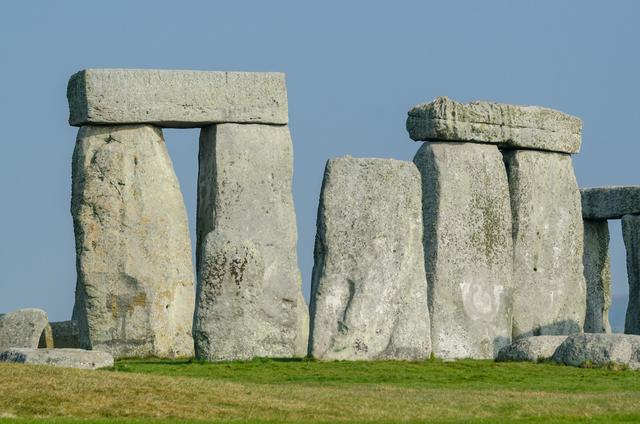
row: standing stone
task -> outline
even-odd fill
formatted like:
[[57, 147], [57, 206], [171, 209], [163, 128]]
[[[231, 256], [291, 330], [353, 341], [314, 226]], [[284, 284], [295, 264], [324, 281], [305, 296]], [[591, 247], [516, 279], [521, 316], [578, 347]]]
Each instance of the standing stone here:
[[624, 242], [626, 250], [626, 255], [627, 271], [629, 287], [629, 298], [625, 323], [625, 334], [631, 334], [640, 335], [640, 215], [625, 215], [622, 219], [622, 229]]
[[[302, 356], [306, 353], [308, 330], [308, 311], [301, 292], [301, 280], [296, 251], [297, 233], [291, 186], [293, 166], [292, 142], [287, 126], [248, 124], [221, 124], [203, 128], [200, 139], [198, 189], [197, 234], [197, 258], [199, 273], [198, 294], [193, 330], [198, 358], [211, 360], [267, 356], [271, 357]], [[246, 260], [246, 269], [242, 271], [233, 262]], [[247, 322], [256, 323], [256, 328], [243, 328]], [[215, 230], [215, 234], [208, 239], [206, 235]], [[233, 346], [243, 346], [234, 353]]]
[[40, 339], [48, 325], [48, 318], [46, 312], [42, 310], [33, 308], [27, 308], [18, 310], [4, 314], [0, 314], [0, 350], [4, 350], [10, 348], [37, 348], [39, 344]]
[[53, 344], [54, 348], [80, 348], [79, 337], [79, 332], [77, 322], [73, 320], [68, 321], [52, 322], [50, 324], [52, 332]]
[[399, 359], [416, 360], [426, 358], [430, 352], [430, 343], [427, 289], [422, 242], [421, 195], [420, 176], [413, 163], [388, 159], [356, 159], [348, 157], [329, 160], [326, 167], [318, 214], [317, 231], [311, 297], [311, 334], [309, 343], [310, 353], [315, 358], [333, 360]]
[[81, 343], [85, 348], [108, 351], [115, 356], [149, 356], [168, 357], [189, 356], [193, 354], [191, 327], [194, 302], [193, 275], [187, 219], [183, 199], [160, 129], [146, 125], [125, 126], [87, 126], [80, 128], [73, 158], [72, 214], [76, 239], [77, 273], [76, 303], [73, 317], [78, 320]]
[[445, 358], [493, 358], [503, 346], [511, 342], [512, 243], [509, 189], [501, 154], [495, 145], [454, 142], [450, 143], [424, 143], [413, 159], [422, 175], [425, 268], [429, 281], [429, 303], [432, 345], [435, 356]]
[[574, 173], [570, 155], [530, 150], [515, 150], [505, 152], [513, 218], [514, 258], [513, 338], [543, 335], [560, 335], [578, 333], [583, 329], [586, 305], [586, 292], [582, 261], [583, 255], [583, 226], [580, 195]]
[[584, 251], [583, 260], [586, 285], [586, 313], [584, 325], [584, 333], [611, 333], [611, 328], [608, 317], [609, 309], [611, 305], [611, 281], [609, 247], [609, 232], [607, 220], [590, 220], [584, 219]]

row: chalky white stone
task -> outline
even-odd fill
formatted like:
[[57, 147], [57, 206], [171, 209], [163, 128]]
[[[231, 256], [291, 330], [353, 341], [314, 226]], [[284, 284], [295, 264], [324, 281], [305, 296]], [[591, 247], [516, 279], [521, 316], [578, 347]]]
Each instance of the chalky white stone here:
[[[293, 152], [288, 126], [249, 124], [220, 124], [203, 128], [200, 136], [197, 225], [197, 259], [199, 272], [198, 295], [193, 332], [198, 357], [211, 360], [226, 359], [244, 359], [255, 356], [281, 357], [304, 356], [307, 350], [308, 330], [308, 309], [302, 296], [296, 248], [297, 236], [296, 220], [292, 196]], [[218, 261], [246, 260], [247, 268], [241, 282], [234, 273], [240, 272], [228, 263], [223, 266]], [[256, 327], [244, 328], [250, 323], [255, 323]], [[218, 235], [207, 238], [213, 230]]]
[[564, 335], [582, 332], [586, 307], [586, 290], [583, 265], [583, 225], [579, 193], [570, 155], [566, 154], [528, 150], [505, 151], [513, 218], [514, 266], [513, 338], [543, 335]]
[[500, 349], [511, 342], [512, 246], [512, 227], [508, 183], [502, 156], [495, 145], [454, 142], [449, 143], [435, 142], [423, 144], [414, 159], [422, 178], [425, 266], [429, 284], [429, 303], [432, 345], [435, 356], [443, 358], [494, 358]]
[[427, 295], [427, 279], [425, 274], [422, 235], [420, 175], [413, 163], [388, 159], [359, 159], [347, 157], [329, 160], [326, 167], [318, 214], [315, 256], [311, 295], [311, 314], [310, 355], [322, 360], [423, 359], [431, 352]]
[[406, 126], [412, 141], [451, 141], [493, 143], [502, 147], [531, 149], [575, 153], [579, 151], [581, 144], [582, 121], [578, 118], [555, 110], [536, 106], [522, 106], [484, 102], [460, 103], [444, 97], [438, 97], [434, 101], [415, 106], [409, 111]]
[[95, 124], [107, 125], [136, 124], [152, 124], [162, 127], [201, 127], [215, 123], [233, 122], [250, 123], [285, 124], [289, 121], [284, 73], [219, 72], [176, 70], [108, 69], [85, 69], [70, 77], [67, 92], [70, 111], [69, 124], [76, 126]]
[[611, 333], [611, 328], [608, 317], [611, 301], [611, 280], [609, 246], [609, 232], [607, 220], [590, 220], [584, 219], [584, 252], [583, 259], [587, 298], [584, 332], [589, 333]]
[[181, 192], [160, 129], [146, 125], [125, 126], [84, 126], [79, 131], [73, 158], [72, 214], [76, 239], [77, 271], [76, 304], [73, 317], [78, 321], [80, 342], [84, 348], [108, 351], [117, 357], [136, 356], [180, 357], [193, 355], [193, 341], [191, 332], [195, 293], [190, 244], [186, 212]]

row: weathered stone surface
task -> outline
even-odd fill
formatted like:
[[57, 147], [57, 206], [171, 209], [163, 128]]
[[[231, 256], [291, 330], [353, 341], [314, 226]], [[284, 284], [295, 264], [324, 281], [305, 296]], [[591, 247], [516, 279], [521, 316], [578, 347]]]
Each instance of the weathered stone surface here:
[[587, 298], [584, 332], [589, 333], [611, 333], [611, 328], [608, 317], [611, 301], [611, 281], [609, 247], [609, 232], [607, 220], [584, 220], [584, 252], [583, 259]]
[[622, 219], [622, 230], [626, 253], [627, 272], [629, 287], [629, 297], [625, 323], [625, 333], [640, 335], [640, 215], [625, 215]]
[[347, 157], [327, 161], [319, 207], [311, 297], [311, 315], [310, 354], [315, 358], [331, 360], [398, 359], [418, 360], [427, 357], [431, 351], [427, 295], [427, 281], [425, 273], [422, 234], [420, 174], [413, 163], [389, 159], [359, 159]]
[[49, 323], [47, 323], [40, 337], [37, 348], [54, 348], [53, 340], [53, 336], [51, 327]]
[[37, 348], [40, 338], [44, 331], [48, 323], [48, 318], [46, 312], [42, 310], [33, 308], [27, 308], [14, 311], [4, 314], [0, 314], [0, 350], [4, 350], [10, 348]]
[[553, 357], [553, 361], [575, 366], [592, 365], [601, 366], [611, 364], [618, 364], [625, 365], [632, 369], [636, 370], [640, 369], [640, 336], [635, 335], [617, 334], [582, 334], [569, 336], [558, 348]]
[[582, 212], [584, 219], [620, 219], [625, 215], [640, 214], [640, 186], [606, 186], [604, 187], [585, 188], [581, 189]]
[[112, 127], [87, 126], [80, 128], [73, 158], [72, 214], [76, 239], [77, 271], [76, 303], [73, 317], [78, 320], [81, 345], [86, 348], [108, 351], [117, 357], [152, 355], [162, 357], [190, 356], [194, 353], [191, 329], [194, 299], [192, 260], [186, 213], [180, 188], [164, 143], [161, 130], [150, 125]]
[[521, 148], [554, 151], [569, 153], [577, 153], [580, 148], [582, 123], [580, 119], [555, 110], [534, 106], [522, 106], [484, 102], [460, 103], [444, 97], [438, 97], [433, 102], [417, 105], [408, 112], [407, 127], [411, 139], [418, 141], [454, 141], [492, 143], [511, 148]]
[[72, 320], [56, 322], [50, 323], [52, 333], [53, 347], [58, 348], [80, 348], [79, 333], [79, 329], [76, 321]]
[[505, 159], [509, 181], [513, 219], [514, 263], [513, 338], [543, 335], [562, 335], [582, 332], [586, 307], [586, 290], [583, 272], [583, 224], [580, 205], [580, 196], [572, 166], [571, 156], [565, 154], [527, 150], [506, 151]]
[[511, 342], [512, 243], [509, 189], [501, 154], [493, 144], [455, 143], [425, 143], [413, 158], [422, 176], [425, 265], [429, 283], [429, 303], [432, 346], [436, 357], [449, 358], [494, 358], [500, 349]]
[[68, 368], [91, 369], [95, 369], [114, 366], [114, 361], [113, 357], [110, 353], [104, 352], [79, 349], [42, 349], [14, 348], [0, 352], [0, 362], [13, 363], [20, 363], [32, 365], [44, 365]]
[[564, 342], [568, 336], [535, 336], [518, 339], [511, 344], [501, 349], [497, 357], [497, 361], [528, 361], [537, 362], [537, 361], [551, 358], [560, 344]]
[[145, 123], [165, 127], [200, 127], [216, 123], [233, 122], [248, 123], [285, 124], [289, 121], [284, 73], [214, 72], [177, 70], [104, 69], [86, 69], [75, 74], [70, 78], [67, 90], [70, 111], [69, 124], [76, 126], [95, 124], [132, 124]]
[[[198, 189], [197, 244], [198, 269], [206, 271], [199, 276], [198, 295], [194, 325], [194, 335], [198, 357], [208, 359], [231, 359], [229, 352], [234, 343], [245, 343], [246, 350], [238, 351], [238, 359], [253, 356], [303, 356], [307, 349], [308, 325], [308, 310], [301, 292], [301, 280], [296, 251], [297, 232], [291, 185], [293, 160], [292, 145], [288, 127], [252, 124], [222, 124], [203, 128], [200, 139]], [[227, 287], [235, 277], [226, 273], [234, 273], [233, 268], [223, 267], [224, 275], [215, 275], [215, 258], [238, 259], [246, 255], [248, 262], [245, 284], [240, 286], [240, 293], [226, 290], [222, 293], [215, 294], [215, 284]], [[261, 326], [249, 337], [249, 330], [237, 328], [244, 322], [237, 315], [245, 313], [254, 313], [253, 322], [261, 322]], [[259, 291], [255, 298], [258, 304], [249, 306], [249, 298], [242, 298], [242, 293], [249, 293], [254, 288]], [[215, 229], [219, 236], [212, 236], [211, 249], [205, 251], [207, 235]], [[263, 280], [257, 283], [261, 261], [264, 267]], [[224, 341], [218, 337], [233, 338], [248, 335], [244, 340], [237, 339]], [[230, 302], [235, 302], [236, 314]]]

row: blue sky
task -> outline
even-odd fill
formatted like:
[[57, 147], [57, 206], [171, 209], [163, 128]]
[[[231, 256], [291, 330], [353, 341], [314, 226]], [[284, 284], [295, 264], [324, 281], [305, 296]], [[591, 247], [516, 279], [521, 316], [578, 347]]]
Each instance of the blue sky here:
[[[388, 157], [410, 160], [420, 145], [410, 141], [404, 128], [406, 112], [412, 106], [443, 94], [460, 101], [482, 100], [546, 106], [579, 116], [584, 120], [583, 150], [573, 158], [580, 186], [640, 183], [637, 163], [640, 152], [637, 125], [640, 120], [640, 46], [640, 2], [630, 1], [466, 1], [323, 2], [279, 1], [136, 2], [128, 1], [3, 2], [0, 6], [0, 116], [3, 152], [0, 156], [0, 270], [0, 312], [28, 306], [46, 309], [53, 321], [70, 318], [75, 284], [74, 242], [70, 211], [70, 164], [76, 130], [67, 124], [66, 83], [71, 74], [86, 67], [113, 67], [286, 72], [295, 160], [294, 194], [299, 230], [299, 258], [307, 297], [309, 288], [317, 203], [325, 160], [342, 155]], [[195, 216], [198, 130], [165, 130], [165, 137], [183, 190], [193, 233]], [[626, 294], [626, 274], [619, 222], [611, 225], [614, 293]]]

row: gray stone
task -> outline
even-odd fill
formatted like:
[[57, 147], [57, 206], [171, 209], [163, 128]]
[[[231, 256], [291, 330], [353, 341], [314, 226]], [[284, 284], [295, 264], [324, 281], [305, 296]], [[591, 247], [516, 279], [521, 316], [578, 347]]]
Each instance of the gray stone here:
[[433, 102], [417, 105], [408, 112], [407, 129], [411, 138], [416, 141], [452, 141], [494, 143], [504, 147], [556, 151], [568, 153], [577, 153], [580, 148], [582, 123], [580, 119], [555, 110], [534, 106], [521, 106], [484, 102], [460, 103], [444, 97], [438, 97]]
[[51, 327], [49, 323], [47, 323], [40, 337], [39, 342], [37, 348], [54, 348], [53, 340], [53, 336]]
[[95, 124], [107, 124], [112, 125], [145, 123], [165, 127], [200, 127], [211, 124], [228, 122], [251, 123], [284, 124], [288, 123], [288, 108], [284, 73], [214, 72], [177, 70], [104, 69], [86, 69], [75, 74], [70, 78], [67, 90], [70, 111], [69, 124], [76, 126]]
[[612, 364], [622, 365], [626, 366], [630, 369], [636, 370], [640, 370], [640, 336], [635, 335], [617, 334], [581, 334], [569, 336], [558, 348], [553, 356], [553, 361], [575, 366], [604, 366]]
[[72, 320], [56, 322], [50, 322], [53, 342], [53, 347], [58, 348], [80, 348], [79, 333], [79, 329], [76, 321]]
[[[220, 302], [210, 302], [216, 295], [204, 292], [212, 289], [216, 279], [208, 274], [199, 276], [198, 299], [194, 324], [194, 335], [199, 359], [231, 359], [215, 349], [217, 342], [230, 347], [234, 342], [224, 343], [214, 337], [229, 337], [236, 332], [244, 334], [238, 327], [241, 323], [224, 302], [234, 301], [239, 311], [255, 311], [254, 321], [263, 323], [250, 338], [245, 339], [246, 349], [238, 353], [238, 357], [257, 356], [303, 356], [307, 351], [308, 328], [308, 310], [302, 295], [296, 248], [297, 237], [296, 220], [292, 196], [293, 151], [288, 127], [256, 124], [221, 124], [203, 128], [200, 139], [198, 189], [197, 234], [197, 255], [198, 269], [211, 269], [211, 261], [218, 257], [233, 259], [245, 254], [251, 258], [251, 279], [257, 278], [260, 261], [264, 267], [263, 280], [240, 290], [260, 289], [257, 305], [247, 305], [248, 300], [229, 292], [219, 297]], [[205, 251], [207, 235], [215, 229], [220, 236], [209, 251]], [[219, 277], [221, 284], [230, 284], [229, 275]], [[218, 330], [210, 332], [216, 326]]]
[[582, 212], [584, 219], [620, 219], [625, 215], [640, 214], [640, 186], [606, 186], [604, 187], [585, 188], [581, 189]]
[[87, 126], [80, 128], [73, 158], [72, 214], [76, 239], [77, 271], [76, 303], [73, 314], [78, 321], [81, 345], [85, 348], [108, 351], [115, 356], [146, 356], [171, 357], [190, 356], [194, 353], [191, 329], [195, 295], [190, 243], [185, 205], [160, 129], [145, 125], [126, 126]]
[[535, 362], [551, 358], [560, 344], [564, 342], [568, 336], [537, 336], [522, 338], [501, 349], [497, 358], [498, 361], [530, 361]]
[[47, 315], [45, 311], [33, 308], [27, 308], [18, 310], [4, 314], [0, 314], [0, 350], [4, 350], [10, 348], [37, 348], [41, 337], [48, 323]]
[[316, 358], [326, 360], [352, 360], [385, 359], [418, 360], [427, 357], [430, 352], [430, 334], [422, 236], [420, 175], [413, 163], [388, 159], [358, 159], [347, 157], [327, 161], [319, 207], [311, 295], [311, 317], [310, 354]]
[[509, 189], [501, 154], [495, 145], [453, 142], [449, 143], [424, 143], [413, 159], [422, 176], [425, 266], [429, 282], [429, 302], [432, 348], [438, 358], [494, 358], [500, 349], [511, 342], [512, 245], [511, 216], [509, 201]]
[[514, 264], [513, 338], [543, 335], [562, 335], [582, 332], [586, 307], [586, 287], [583, 271], [583, 224], [580, 203], [580, 196], [572, 166], [571, 156], [566, 154], [528, 150], [516, 150], [505, 152], [513, 218]]
[[586, 312], [584, 326], [584, 333], [611, 333], [611, 328], [608, 317], [611, 301], [611, 281], [609, 247], [609, 232], [607, 220], [584, 220], [584, 251], [583, 260], [586, 285]]
[[9, 363], [18, 363], [32, 365], [44, 365], [67, 368], [90, 369], [95, 369], [114, 366], [114, 360], [112, 355], [106, 352], [85, 350], [81, 349], [41, 349], [19, 348], [14, 348], [0, 352], [0, 362]]
[[626, 253], [627, 272], [629, 287], [629, 297], [625, 323], [625, 333], [640, 335], [640, 215], [625, 215], [622, 219], [622, 230]]

